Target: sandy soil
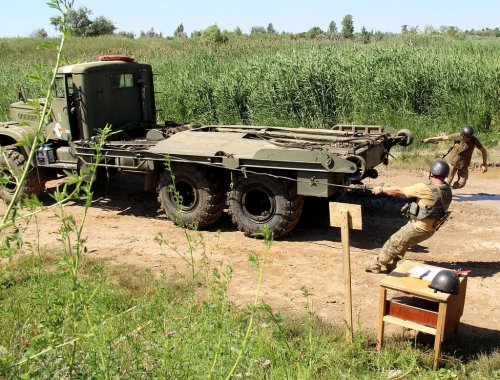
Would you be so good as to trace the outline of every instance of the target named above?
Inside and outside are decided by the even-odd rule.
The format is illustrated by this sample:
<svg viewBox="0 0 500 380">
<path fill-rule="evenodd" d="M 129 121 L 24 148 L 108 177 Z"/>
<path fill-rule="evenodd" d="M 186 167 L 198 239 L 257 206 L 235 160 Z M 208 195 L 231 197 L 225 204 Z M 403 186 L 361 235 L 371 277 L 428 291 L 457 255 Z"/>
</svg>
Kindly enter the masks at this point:
<svg viewBox="0 0 500 380">
<path fill-rule="evenodd" d="M 500 168 L 491 168 L 485 175 L 473 170 L 466 188 L 455 192 L 450 220 L 431 238 L 407 253 L 405 258 L 448 268 L 471 269 L 467 291 L 466 303 L 460 331 L 467 336 L 500 340 L 500 303 L 497 293 L 500 282 Z M 309 199 L 305 205 L 305 211 L 292 236 L 274 242 L 268 254 L 261 297 L 277 311 L 299 314 L 305 312 L 306 303 L 301 288 L 306 287 L 310 293 L 313 309 L 318 316 L 331 323 L 343 323 L 344 305 L 340 229 L 329 227 L 328 202 Z M 111 181 L 96 187 L 95 200 L 90 210 L 85 229 L 90 255 L 103 260 L 110 265 L 129 265 L 159 273 L 164 270 L 173 274 L 172 266 L 186 267 L 173 251 L 162 251 L 154 240 L 155 234 L 162 233 L 170 243 L 175 244 L 182 250 L 186 243 L 184 233 L 163 216 L 154 194 L 142 191 L 142 176 L 119 175 Z M 378 285 L 383 275 L 367 274 L 362 267 L 364 263 L 379 252 L 385 240 L 405 222 L 399 211 L 403 201 L 393 198 L 359 194 L 343 196 L 342 201 L 362 204 L 364 230 L 351 232 L 351 250 L 353 315 L 357 328 L 375 331 L 379 291 Z M 258 280 L 258 271 L 249 267 L 248 256 L 254 252 L 262 254 L 265 250 L 262 241 L 245 237 L 232 226 L 228 216 L 224 215 L 213 228 L 202 233 L 212 264 L 223 262 L 232 266 L 234 274 L 229 290 L 230 296 L 238 306 L 253 302 Z M 401 170 L 380 168 L 380 176 L 370 184 L 407 185 L 426 180 L 426 172 Z M 42 228 L 41 243 L 50 250 L 59 248 L 57 229 L 59 224 L 52 211 L 40 217 Z M 82 212 L 82 205 L 73 202 L 68 208 L 77 218 Z"/>
</svg>

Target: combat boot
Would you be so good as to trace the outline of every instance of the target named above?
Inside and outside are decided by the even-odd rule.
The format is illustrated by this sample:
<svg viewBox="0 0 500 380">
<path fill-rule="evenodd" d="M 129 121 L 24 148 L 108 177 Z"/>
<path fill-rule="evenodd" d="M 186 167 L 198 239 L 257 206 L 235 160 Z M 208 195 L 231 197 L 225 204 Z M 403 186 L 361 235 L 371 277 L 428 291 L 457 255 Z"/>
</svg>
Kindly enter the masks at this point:
<svg viewBox="0 0 500 380">
<path fill-rule="evenodd" d="M 384 273 L 384 271 L 382 267 L 378 262 L 377 260 L 369 260 L 365 265 L 365 271 L 368 272 L 377 274 Z"/>
<path fill-rule="evenodd" d="M 387 272 L 391 272 L 396 269 L 397 265 L 397 263 L 402 259 L 398 258 L 394 258 L 392 262 L 386 264 L 386 266 Z"/>
</svg>

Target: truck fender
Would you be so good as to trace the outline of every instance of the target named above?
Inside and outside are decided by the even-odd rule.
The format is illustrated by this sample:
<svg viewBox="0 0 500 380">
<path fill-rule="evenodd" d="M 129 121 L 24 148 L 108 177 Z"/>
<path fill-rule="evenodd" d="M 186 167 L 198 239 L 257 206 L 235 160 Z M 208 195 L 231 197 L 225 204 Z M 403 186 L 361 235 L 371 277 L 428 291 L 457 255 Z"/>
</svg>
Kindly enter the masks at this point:
<svg viewBox="0 0 500 380">
<path fill-rule="evenodd" d="M 34 140 L 35 132 L 31 127 L 21 126 L 17 123 L 13 122 L 8 122 L 6 123 L 0 123 L 0 146 L 7 146 L 17 144 L 23 142 L 27 142 L 30 144 Z M 31 149 L 31 145 L 21 145 L 18 148 L 21 153 L 27 157 Z"/>
</svg>

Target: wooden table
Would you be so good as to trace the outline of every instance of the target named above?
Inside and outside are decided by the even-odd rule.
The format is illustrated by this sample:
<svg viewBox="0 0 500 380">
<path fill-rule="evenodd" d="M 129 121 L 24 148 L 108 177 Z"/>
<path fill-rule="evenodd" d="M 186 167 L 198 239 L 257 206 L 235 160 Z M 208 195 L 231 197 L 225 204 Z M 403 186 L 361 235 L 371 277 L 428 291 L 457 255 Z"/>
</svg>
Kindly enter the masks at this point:
<svg viewBox="0 0 500 380">
<path fill-rule="evenodd" d="M 434 352 L 434 370 L 439 367 L 442 340 L 450 333 L 456 334 L 459 322 L 463 312 L 467 280 L 467 275 L 461 275 L 460 280 L 459 295 L 453 295 L 436 291 L 428 287 L 431 281 L 410 276 L 410 271 L 423 267 L 432 271 L 447 269 L 416 262 L 405 259 L 397 268 L 382 279 L 380 285 L 379 316 L 377 332 L 377 347 L 378 351 L 382 350 L 385 322 L 391 323 L 426 333 L 435 335 Z M 387 290 L 400 292 L 387 301 Z"/>
</svg>

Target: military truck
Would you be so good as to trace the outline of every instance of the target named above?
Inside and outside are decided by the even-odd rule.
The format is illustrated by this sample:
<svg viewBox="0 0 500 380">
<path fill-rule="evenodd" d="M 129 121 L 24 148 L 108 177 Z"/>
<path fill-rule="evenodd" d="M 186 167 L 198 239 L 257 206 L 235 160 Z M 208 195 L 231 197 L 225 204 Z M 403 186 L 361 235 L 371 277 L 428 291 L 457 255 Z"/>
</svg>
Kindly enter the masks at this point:
<svg viewBox="0 0 500 380">
<path fill-rule="evenodd" d="M 258 234 L 266 224 L 277 238 L 290 234 L 302 214 L 304 197 L 331 197 L 361 182 L 365 177 L 377 178 L 376 165 L 387 164 L 391 147 L 397 144 L 407 147 L 414 139 L 409 130 L 396 131 L 388 127 L 359 125 L 335 125 L 327 129 L 289 128 L 266 126 L 180 124 L 172 122 L 157 123 L 156 117 L 154 84 L 152 67 L 126 56 L 102 56 L 96 61 L 63 66 L 58 69 L 49 121 L 43 128 L 44 143 L 37 148 L 35 158 L 28 163 L 29 148 L 15 143 L 22 141 L 33 141 L 39 118 L 24 94 L 10 108 L 11 121 L 0 123 L 1 167 L 4 177 L 11 179 L 0 191 L 1 198 L 10 201 L 17 186 L 11 172 L 27 163 L 32 167 L 21 191 L 21 197 L 40 196 L 44 190 L 46 181 L 62 174 L 64 170 L 76 170 L 96 162 L 95 138 L 98 130 L 109 124 L 115 133 L 104 143 L 103 158 L 98 165 L 103 170 L 145 174 L 145 189 L 157 191 L 160 204 L 168 217 L 176 223 L 186 225 L 196 223 L 200 229 L 213 225 L 226 209 L 237 228 L 248 236 Z"/>
</svg>

